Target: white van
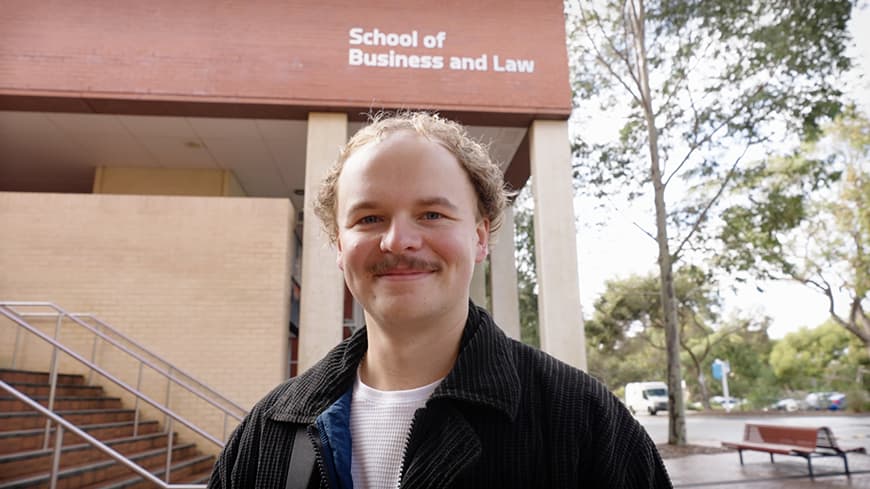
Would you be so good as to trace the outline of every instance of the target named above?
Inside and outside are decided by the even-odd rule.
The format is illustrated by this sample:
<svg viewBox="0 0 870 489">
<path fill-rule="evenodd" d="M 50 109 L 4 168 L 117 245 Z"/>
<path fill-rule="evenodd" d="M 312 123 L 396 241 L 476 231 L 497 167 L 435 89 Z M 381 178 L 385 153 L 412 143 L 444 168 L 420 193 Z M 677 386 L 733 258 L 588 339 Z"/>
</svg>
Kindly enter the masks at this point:
<svg viewBox="0 0 870 489">
<path fill-rule="evenodd" d="M 651 382 L 638 382 L 626 384 L 625 391 L 625 404 L 633 414 L 640 412 L 646 412 L 654 416 L 659 411 L 666 411 L 668 408 L 668 391 L 667 386 L 664 382 L 656 381 Z"/>
</svg>

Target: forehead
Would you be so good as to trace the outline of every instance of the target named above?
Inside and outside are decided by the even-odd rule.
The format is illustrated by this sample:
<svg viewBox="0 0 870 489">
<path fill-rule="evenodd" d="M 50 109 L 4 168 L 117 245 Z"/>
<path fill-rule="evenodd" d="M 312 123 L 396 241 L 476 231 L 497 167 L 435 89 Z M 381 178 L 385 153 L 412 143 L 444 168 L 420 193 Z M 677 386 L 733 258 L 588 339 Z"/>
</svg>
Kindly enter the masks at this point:
<svg viewBox="0 0 870 489">
<path fill-rule="evenodd" d="M 356 198 L 360 193 L 377 193 L 377 197 L 388 198 L 407 196 L 416 193 L 424 193 L 444 195 L 468 192 L 473 201 L 475 195 L 469 176 L 454 154 L 442 144 L 409 130 L 402 130 L 390 134 L 380 141 L 372 141 L 353 152 L 344 163 L 338 182 L 337 194 L 339 207 L 348 199 Z"/>
<path fill-rule="evenodd" d="M 418 157 L 423 156 L 432 156 L 437 153 L 443 156 L 448 156 L 455 158 L 445 145 L 437 139 L 421 134 L 411 129 L 399 129 L 371 139 L 361 145 L 346 158 L 345 166 L 352 161 L 361 161 L 398 154 L 410 155 L 412 153 L 416 153 Z"/>
<path fill-rule="evenodd" d="M 354 151 L 345 161 L 341 172 L 340 179 L 346 175 L 362 172 L 375 173 L 371 170 L 386 168 L 392 171 L 392 176 L 412 173 L 416 170 L 425 169 L 433 170 L 437 169 L 450 170 L 457 168 L 465 172 L 455 155 L 440 142 L 426 137 L 411 130 L 400 130 L 391 133 L 379 140 L 373 140 Z"/>
</svg>

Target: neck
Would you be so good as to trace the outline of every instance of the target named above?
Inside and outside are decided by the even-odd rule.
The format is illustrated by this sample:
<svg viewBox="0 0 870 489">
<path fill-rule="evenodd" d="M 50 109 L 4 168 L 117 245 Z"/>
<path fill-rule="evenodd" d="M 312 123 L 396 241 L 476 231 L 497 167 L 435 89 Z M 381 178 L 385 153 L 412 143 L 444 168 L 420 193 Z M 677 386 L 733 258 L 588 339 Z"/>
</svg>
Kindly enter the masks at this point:
<svg viewBox="0 0 870 489">
<path fill-rule="evenodd" d="M 459 347 L 467 316 L 467 308 L 459 315 L 433 322 L 412 321 L 416 324 L 394 324 L 382 321 L 377 321 L 367 315 L 368 350 L 360 366 L 360 378 L 367 385 L 380 390 L 406 390 L 426 385 L 445 377 L 452 368 L 458 355 Z"/>
</svg>

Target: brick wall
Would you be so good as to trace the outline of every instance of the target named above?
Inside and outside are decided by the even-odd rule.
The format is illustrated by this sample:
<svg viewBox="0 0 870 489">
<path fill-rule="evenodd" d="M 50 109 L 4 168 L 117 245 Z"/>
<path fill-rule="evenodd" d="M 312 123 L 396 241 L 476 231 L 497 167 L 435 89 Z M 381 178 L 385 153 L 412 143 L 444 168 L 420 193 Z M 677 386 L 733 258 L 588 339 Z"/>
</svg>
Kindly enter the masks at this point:
<svg viewBox="0 0 870 489">
<path fill-rule="evenodd" d="M 286 377 L 289 310 L 289 281 L 293 252 L 290 246 L 294 212 L 289 200 L 278 199 L 70 194 L 0 193 L 0 300 L 55 302 L 70 312 L 91 312 L 247 408 Z M 192 397 L 173 387 L 172 408 L 220 430 L 224 418 Z M 138 364 L 102 343 L 96 353 L 100 364 L 119 374 L 123 381 L 136 385 Z M 47 370 L 50 354 L 44 343 L 26 334 L 18 368 Z M 67 319 L 62 326 L 61 338 L 89 358 L 94 337 Z M 0 366 L 9 366 L 16 328 L 6 319 L 0 319 Z M 145 369 L 144 390 L 156 399 L 165 399 L 166 383 Z M 62 355 L 61 365 L 65 371 L 84 371 L 78 363 Z M 33 320 L 43 331 L 53 334 L 55 320 Z"/>
</svg>

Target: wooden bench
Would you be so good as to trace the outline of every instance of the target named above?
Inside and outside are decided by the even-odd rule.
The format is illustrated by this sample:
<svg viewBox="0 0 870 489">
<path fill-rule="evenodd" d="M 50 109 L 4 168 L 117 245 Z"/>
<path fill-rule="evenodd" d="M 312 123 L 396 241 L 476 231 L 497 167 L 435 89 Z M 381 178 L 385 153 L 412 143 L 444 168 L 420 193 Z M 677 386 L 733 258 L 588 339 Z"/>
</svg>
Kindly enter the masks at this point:
<svg viewBox="0 0 870 489">
<path fill-rule="evenodd" d="M 812 463 L 812 458 L 834 456 L 842 458 L 844 463 L 846 475 L 850 475 L 846 454 L 852 452 L 859 453 L 866 453 L 866 449 L 862 447 L 840 447 L 832 433 L 828 427 L 799 427 L 767 425 L 747 423 L 744 429 L 743 442 L 722 442 L 723 446 L 738 450 L 741 465 L 743 465 L 742 451 L 746 450 L 757 451 L 769 453 L 772 464 L 774 454 L 797 456 L 803 457 L 807 460 L 810 477 L 814 478 Z"/>
</svg>

